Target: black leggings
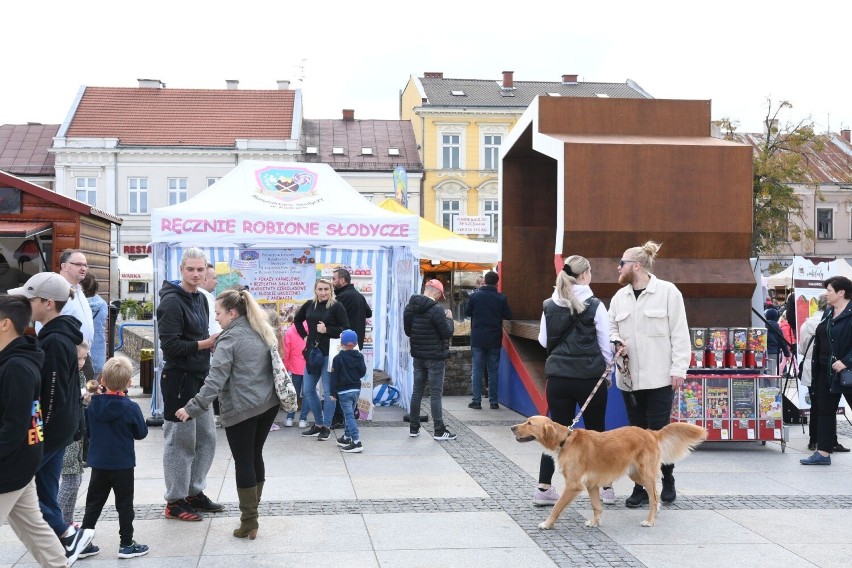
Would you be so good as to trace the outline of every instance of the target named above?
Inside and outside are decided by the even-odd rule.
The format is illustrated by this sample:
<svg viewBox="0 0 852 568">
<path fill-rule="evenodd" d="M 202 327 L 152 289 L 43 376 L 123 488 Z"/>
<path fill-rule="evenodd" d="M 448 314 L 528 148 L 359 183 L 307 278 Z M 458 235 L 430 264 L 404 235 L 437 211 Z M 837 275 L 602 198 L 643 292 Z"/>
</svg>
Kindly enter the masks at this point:
<svg viewBox="0 0 852 568">
<path fill-rule="evenodd" d="M 248 488 L 256 486 L 258 482 L 265 481 L 265 467 L 262 454 L 263 447 L 268 436 L 271 427 L 278 413 L 279 406 L 277 405 L 259 415 L 225 428 L 226 436 L 234 459 L 237 488 Z"/>
<path fill-rule="evenodd" d="M 546 397 L 550 411 L 550 416 L 553 421 L 566 426 L 570 426 L 580 406 L 584 404 L 597 382 L 595 379 L 584 379 L 548 378 L 546 385 Z M 605 431 L 605 419 L 608 394 L 606 384 L 602 384 L 584 412 L 582 416 L 586 429 L 601 432 Z M 546 453 L 541 455 L 539 478 L 539 483 L 550 485 L 555 471 L 555 465 L 552 456 Z"/>
</svg>

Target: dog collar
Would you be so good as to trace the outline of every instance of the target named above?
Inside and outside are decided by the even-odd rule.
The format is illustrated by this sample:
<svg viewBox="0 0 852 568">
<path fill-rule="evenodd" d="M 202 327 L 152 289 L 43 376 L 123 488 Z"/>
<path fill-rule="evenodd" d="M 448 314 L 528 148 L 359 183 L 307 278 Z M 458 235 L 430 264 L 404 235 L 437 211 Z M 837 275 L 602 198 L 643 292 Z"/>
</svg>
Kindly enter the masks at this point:
<svg viewBox="0 0 852 568">
<path fill-rule="evenodd" d="M 560 442 L 559 447 L 562 448 L 567 441 L 573 431 L 573 429 L 569 428 L 569 431 L 564 440 Z"/>
</svg>

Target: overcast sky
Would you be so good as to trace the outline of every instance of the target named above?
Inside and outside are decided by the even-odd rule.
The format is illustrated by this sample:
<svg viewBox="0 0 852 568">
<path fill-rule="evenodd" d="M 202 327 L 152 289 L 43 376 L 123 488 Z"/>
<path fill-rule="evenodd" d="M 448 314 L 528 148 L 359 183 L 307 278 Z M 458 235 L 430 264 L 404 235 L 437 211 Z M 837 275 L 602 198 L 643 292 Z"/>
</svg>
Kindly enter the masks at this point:
<svg viewBox="0 0 852 568">
<path fill-rule="evenodd" d="M 275 89 L 277 79 L 289 79 L 302 88 L 305 118 L 340 118 L 342 108 L 354 108 L 356 118 L 398 119 L 399 92 L 412 74 L 422 76 L 425 71 L 442 71 L 445 77 L 500 80 L 503 70 L 515 71 L 514 80 L 559 80 L 562 74 L 578 74 L 581 81 L 623 82 L 631 78 L 656 98 L 711 99 L 713 118 L 729 117 L 740 122 L 740 131 L 760 131 L 767 98 L 790 101 L 794 107 L 785 117 L 791 121 L 811 116 L 818 132 L 852 126 L 852 75 L 845 64 L 849 54 L 852 2 L 721 0 L 711 3 L 644 1 L 583 2 L 594 6 L 571 7 L 578 2 L 533 0 L 519 2 L 431 1 L 304 2 L 243 0 L 228 3 L 190 0 L 86 0 L 79 2 L 49 0 L 4 2 L 0 90 L 0 124 L 63 122 L 81 86 L 137 87 L 137 78 L 161 79 L 170 88 L 224 88 L 225 79 L 239 79 L 241 89 Z"/>
</svg>

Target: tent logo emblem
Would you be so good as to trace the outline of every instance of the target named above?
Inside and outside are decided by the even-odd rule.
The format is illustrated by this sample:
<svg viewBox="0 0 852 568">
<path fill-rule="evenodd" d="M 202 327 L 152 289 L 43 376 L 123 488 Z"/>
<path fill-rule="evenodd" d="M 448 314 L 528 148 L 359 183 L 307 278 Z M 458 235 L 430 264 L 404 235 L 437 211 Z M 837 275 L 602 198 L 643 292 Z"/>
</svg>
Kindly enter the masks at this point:
<svg viewBox="0 0 852 568">
<path fill-rule="evenodd" d="M 283 201 L 292 202 L 317 195 L 317 174 L 304 168 L 287 168 L 271 166 L 256 171 L 256 179 L 259 185 L 258 192 L 264 195 L 270 196 Z"/>
</svg>

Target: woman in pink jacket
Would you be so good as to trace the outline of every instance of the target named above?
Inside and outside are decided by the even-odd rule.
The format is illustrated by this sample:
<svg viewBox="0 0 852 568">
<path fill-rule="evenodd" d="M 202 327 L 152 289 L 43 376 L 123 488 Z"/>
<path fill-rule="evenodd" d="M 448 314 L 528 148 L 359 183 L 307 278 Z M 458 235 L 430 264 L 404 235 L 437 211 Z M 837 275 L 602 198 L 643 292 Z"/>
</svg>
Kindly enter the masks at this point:
<svg viewBox="0 0 852 568">
<path fill-rule="evenodd" d="M 304 359 L 303 352 L 306 346 L 306 340 L 299 335 L 296 329 L 296 323 L 289 326 L 284 336 L 283 355 L 283 361 L 286 369 L 291 375 L 294 387 L 300 398 L 303 396 L 302 390 L 303 386 L 303 376 L 306 364 Z M 307 425 L 307 417 L 309 410 L 308 406 L 302 400 L 298 428 L 305 428 Z M 292 427 L 295 413 L 288 413 L 285 422 L 285 427 Z M 303 328 L 307 332 L 307 323 L 303 321 Z"/>
</svg>

